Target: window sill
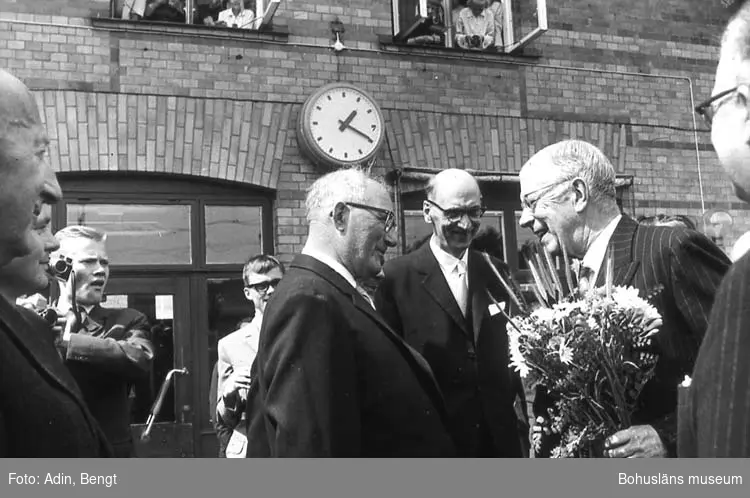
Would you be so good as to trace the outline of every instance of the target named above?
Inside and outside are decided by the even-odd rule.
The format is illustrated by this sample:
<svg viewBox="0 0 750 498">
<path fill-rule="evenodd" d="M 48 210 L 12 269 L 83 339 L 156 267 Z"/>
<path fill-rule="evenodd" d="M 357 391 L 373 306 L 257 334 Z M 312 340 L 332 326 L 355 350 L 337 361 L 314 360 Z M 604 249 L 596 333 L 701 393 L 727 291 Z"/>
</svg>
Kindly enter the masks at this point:
<svg viewBox="0 0 750 498">
<path fill-rule="evenodd" d="M 132 33 L 166 34 L 173 35 L 195 36 L 203 38 L 231 39 L 235 40 L 288 42 L 289 32 L 286 26 L 276 26 L 272 25 L 258 30 L 249 30 L 220 27 L 152 21 L 115 19 L 109 18 L 91 18 L 92 26 L 113 31 L 120 31 Z"/>
<path fill-rule="evenodd" d="M 467 50 L 457 47 L 450 48 L 437 45 L 427 45 L 409 44 L 395 40 L 392 35 L 378 34 L 378 42 L 382 50 L 389 52 L 407 53 L 409 54 L 430 56 L 443 55 L 455 57 L 478 58 L 489 60 L 506 59 L 513 59 L 536 60 L 542 57 L 541 51 L 527 46 L 524 49 L 509 53 L 492 51 L 481 51 Z"/>
</svg>

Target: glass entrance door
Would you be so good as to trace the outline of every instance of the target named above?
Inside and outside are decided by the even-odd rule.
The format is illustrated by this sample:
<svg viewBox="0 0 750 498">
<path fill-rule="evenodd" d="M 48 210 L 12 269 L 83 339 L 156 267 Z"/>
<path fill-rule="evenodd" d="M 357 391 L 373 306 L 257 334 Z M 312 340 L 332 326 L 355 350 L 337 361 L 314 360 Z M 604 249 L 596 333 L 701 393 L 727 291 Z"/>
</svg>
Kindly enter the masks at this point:
<svg viewBox="0 0 750 498">
<path fill-rule="evenodd" d="M 191 359 L 189 305 L 189 279 L 185 277 L 154 278 L 141 277 L 137 278 L 112 278 L 107 287 L 107 297 L 101 306 L 116 308 L 128 307 L 142 312 L 149 320 L 155 353 L 152 369 L 149 376 L 131 387 L 131 428 L 135 442 L 137 457 L 191 457 L 195 455 L 193 426 L 194 414 L 191 385 L 193 372 Z"/>
</svg>

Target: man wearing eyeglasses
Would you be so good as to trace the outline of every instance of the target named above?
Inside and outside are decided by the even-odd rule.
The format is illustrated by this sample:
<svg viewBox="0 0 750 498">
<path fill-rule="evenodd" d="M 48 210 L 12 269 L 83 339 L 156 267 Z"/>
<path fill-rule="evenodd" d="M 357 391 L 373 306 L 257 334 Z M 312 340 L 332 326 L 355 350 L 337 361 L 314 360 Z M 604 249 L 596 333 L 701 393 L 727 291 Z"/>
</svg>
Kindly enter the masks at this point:
<svg viewBox="0 0 750 498">
<path fill-rule="evenodd" d="M 750 309 L 748 305 L 748 293 L 750 270 L 750 255 L 746 254 L 735 262 L 720 285 L 711 314 L 708 329 L 697 358 L 690 385 L 686 386 L 679 413 L 680 435 L 678 450 L 680 457 L 750 457 L 750 360 Z M 748 57 L 750 45 L 750 2 L 736 2 L 737 9 L 728 24 L 723 37 L 712 97 L 695 109 L 703 115 L 711 130 L 711 139 L 722 165 L 732 182 L 737 198 L 750 203 L 750 120 L 750 88 L 747 83 L 750 79 L 750 61 Z"/>
<path fill-rule="evenodd" d="M 260 331 L 266 304 L 274 292 L 284 273 L 284 266 L 274 256 L 259 255 L 249 258 L 243 269 L 244 293 L 247 300 L 253 304 L 254 314 L 251 322 L 243 324 L 239 329 L 218 341 L 217 423 L 232 428 L 233 432 L 224 451 L 227 458 L 245 457 L 247 438 L 244 410 L 251 381 L 250 369 L 257 353 Z"/>
<path fill-rule="evenodd" d="M 528 432 L 526 422 L 519 419 L 514 406 L 518 383 L 509 369 L 508 344 L 505 320 L 499 306 L 507 313 L 510 300 L 484 257 L 469 247 L 479 228 L 484 209 L 479 184 L 468 172 L 456 169 L 447 169 L 434 176 L 429 183 L 423 207 L 424 221 L 432 226 L 433 233 L 431 239 L 415 251 L 387 263 L 384 269 L 384 277 L 376 294 L 376 307 L 395 331 L 425 356 L 432 368 L 445 397 L 451 434 L 461 457 L 523 457 L 528 447 Z M 492 263 L 500 273 L 508 274 L 507 265 L 492 257 Z M 492 302 L 490 293 L 499 305 Z"/>
<path fill-rule="evenodd" d="M 636 287 L 642 296 L 664 287 L 651 301 L 662 314 L 663 326 L 655 337 L 654 353 L 659 356 L 654 377 L 645 387 L 641 395 L 633 426 L 610 436 L 605 441 L 605 456 L 614 458 L 676 456 L 676 436 L 677 384 L 690 372 L 707 325 L 708 316 L 716 290 L 729 265 L 727 256 L 701 233 L 681 227 L 653 226 L 640 225 L 630 217 L 620 213 L 615 194 L 615 169 L 598 147 L 583 141 L 567 140 L 549 146 L 536 153 L 522 168 L 519 175 L 523 210 L 519 224 L 532 230 L 551 253 L 561 254 L 563 245 L 570 256 L 581 260 L 581 279 L 585 278 L 588 286 L 603 286 L 605 277 L 604 260 L 609 247 L 613 250 L 614 285 Z M 535 414 L 544 416 L 547 406 L 543 399 L 535 399 Z"/>
<path fill-rule="evenodd" d="M 358 282 L 375 277 L 382 269 L 385 251 L 396 244 L 394 215 L 390 196 L 385 186 L 357 169 L 344 169 L 324 175 L 311 186 L 306 199 L 309 235 L 301 255 L 296 257 L 267 306 L 261 330 L 258 353 L 254 367 L 257 372 L 250 390 L 248 446 L 249 457 L 450 457 L 455 453 L 445 426 L 442 397 L 429 367 L 420 354 L 410 348 L 383 320 Z"/>
</svg>

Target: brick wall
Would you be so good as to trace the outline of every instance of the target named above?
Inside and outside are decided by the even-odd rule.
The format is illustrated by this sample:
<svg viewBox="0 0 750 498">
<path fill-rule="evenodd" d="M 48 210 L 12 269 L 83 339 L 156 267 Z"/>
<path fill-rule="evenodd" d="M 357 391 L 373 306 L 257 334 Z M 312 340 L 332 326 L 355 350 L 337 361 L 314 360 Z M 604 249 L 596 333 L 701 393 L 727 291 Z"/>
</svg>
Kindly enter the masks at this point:
<svg viewBox="0 0 750 498">
<path fill-rule="evenodd" d="M 544 145 L 569 136 L 583 137 L 603 146 L 621 174 L 632 175 L 636 214 L 688 214 L 697 218 L 703 209 L 727 209 L 736 218 L 730 241 L 748 228 L 745 207 L 737 202 L 710 145 L 709 133 L 700 130 L 696 152 L 692 106 L 710 94 L 721 28 L 727 17 L 720 0 L 557 0 L 549 3 L 549 31 L 528 47 L 524 56 L 488 55 L 379 45 L 378 35 L 391 33 L 390 0 L 307 0 L 281 3 L 274 22 L 289 32 L 288 37 L 252 36 L 227 37 L 199 28 L 141 29 L 134 25 L 94 22 L 92 18 L 107 17 L 110 2 L 74 0 L 40 3 L 0 0 L 0 63 L 40 92 L 54 130 L 58 170 L 114 169 L 175 172 L 219 178 L 276 189 L 277 250 L 285 259 L 302 248 L 305 232 L 302 213 L 304 190 L 320 173 L 298 151 L 294 130 L 300 105 L 316 87 L 338 80 L 356 83 L 379 100 L 388 121 L 389 151 L 382 151 L 377 172 L 394 166 L 461 167 L 516 173 L 524 160 Z M 337 55 L 327 48 L 332 42 L 329 23 L 337 18 L 345 25 L 344 44 L 351 49 Z M 273 136 L 272 149 L 243 150 L 243 132 L 251 136 L 256 129 L 259 143 Z M 185 121 L 178 123 L 182 103 Z M 65 110 L 56 106 L 61 94 Z M 101 152 L 117 149 L 116 157 Z M 229 129 L 229 141 L 220 138 Z"/>
</svg>

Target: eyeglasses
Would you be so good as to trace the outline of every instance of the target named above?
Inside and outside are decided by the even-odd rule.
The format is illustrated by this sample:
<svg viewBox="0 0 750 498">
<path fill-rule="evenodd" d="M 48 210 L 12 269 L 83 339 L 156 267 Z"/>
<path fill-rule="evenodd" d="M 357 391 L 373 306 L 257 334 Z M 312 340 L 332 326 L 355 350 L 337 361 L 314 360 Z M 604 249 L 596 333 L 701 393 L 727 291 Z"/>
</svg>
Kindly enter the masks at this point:
<svg viewBox="0 0 750 498">
<path fill-rule="evenodd" d="M 485 206 L 473 206 L 466 208 L 444 208 L 435 202 L 428 199 L 425 201 L 427 202 L 440 210 L 449 221 L 456 222 L 466 216 L 473 220 L 477 220 L 482 217 L 486 210 Z"/>
<path fill-rule="evenodd" d="M 543 198 L 546 193 L 550 191 L 554 188 L 567 182 L 571 181 L 571 179 L 566 179 L 553 183 L 535 190 L 523 196 L 522 204 L 524 208 L 532 212 L 534 211 L 537 203 Z M 537 194 L 537 198 L 532 201 L 529 201 L 529 197 L 536 194 Z"/>
<path fill-rule="evenodd" d="M 721 92 L 712 96 L 702 103 L 695 107 L 695 112 L 701 116 L 702 116 L 709 129 L 712 127 L 712 122 L 715 115 L 718 110 L 724 103 L 728 102 L 729 98 L 717 103 L 718 100 L 735 92 L 741 87 L 739 85 L 735 87 Z"/>
<path fill-rule="evenodd" d="M 344 202 L 345 205 L 369 211 L 375 214 L 379 220 L 384 222 L 385 227 L 384 228 L 386 233 L 391 231 L 396 226 L 395 213 L 389 210 L 368 205 L 351 202 Z"/>
<path fill-rule="evenodd" d="M 281 279 L 277 278 L 275 279 L 268 280 L 254 284 L 246 286 L 252 288 L 261 293 L 266 293 L 271 286 L 275 289 L 278 285 Z"/>
</svg>

